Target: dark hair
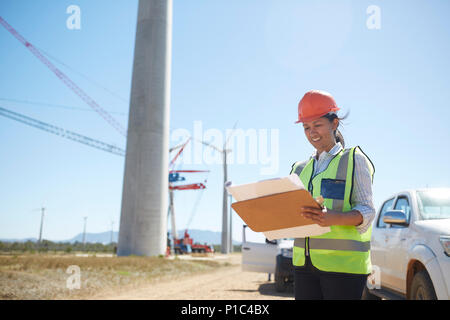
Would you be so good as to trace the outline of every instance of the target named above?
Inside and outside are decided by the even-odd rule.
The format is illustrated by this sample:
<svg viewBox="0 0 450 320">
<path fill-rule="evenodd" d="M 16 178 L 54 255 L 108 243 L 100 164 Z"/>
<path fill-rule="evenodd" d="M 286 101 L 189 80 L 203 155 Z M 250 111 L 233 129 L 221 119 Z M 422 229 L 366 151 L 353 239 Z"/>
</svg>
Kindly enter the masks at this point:
<svg viewBox="0 0 450 320">
<path fill-rule="evenodd" d="M 324 116 L 323 117 L 327 119 L 331 122 L 335 121 L 334 120 L 334 119 L 338 119 L 339 123 L 338 126 L 338 128 L 341 123 L 341 120 L 343 120 L 347 118 L 348 116 L 348 112 L 342 117 L 340 119 L 336 113 L 332 112 L 333 113 L 329 113 Z M 340 142 L 342 146 L 342 148 L 345 148 L 345 141 L 343 136 L 341 132 L 337 129 L 334 131 L 334 135 L 336 142 Z"/>
</svg>

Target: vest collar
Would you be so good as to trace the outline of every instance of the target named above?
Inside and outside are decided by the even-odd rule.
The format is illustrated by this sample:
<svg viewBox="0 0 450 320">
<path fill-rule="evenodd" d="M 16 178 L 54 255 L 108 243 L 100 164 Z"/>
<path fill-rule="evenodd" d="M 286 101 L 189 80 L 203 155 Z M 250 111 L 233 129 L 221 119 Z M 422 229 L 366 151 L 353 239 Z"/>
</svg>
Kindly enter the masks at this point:
<svg viewBox="0 0 450 320">
<path fill-rule="evenodd" d="M 319 160 L 322 158 L 326 157 L 324 156 L 332 157 L 336 155 L 338 153 L 343 149 L 342 144 L 339 142 L 337 142 L 328 152 L 324 151 L 319 155 Z M 316 160 L 317 151 L 312 154 L 311 159 L 315 159 Z"/>
</svg>

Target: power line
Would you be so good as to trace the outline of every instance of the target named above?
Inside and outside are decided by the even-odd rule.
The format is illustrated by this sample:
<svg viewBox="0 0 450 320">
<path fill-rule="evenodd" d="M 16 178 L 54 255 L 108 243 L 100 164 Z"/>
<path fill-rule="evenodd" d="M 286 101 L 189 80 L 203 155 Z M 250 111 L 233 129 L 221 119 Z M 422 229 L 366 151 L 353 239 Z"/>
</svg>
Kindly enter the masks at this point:
<svg viewBox="0 0 450 320">
<path fill-rule="evenodd" d="M 56 104 L 52 104 L 43 102 L 39 102 L 26 100 L 13 99 L 5 98 L 0 97 L 0 101 L 4 101 L 9 102 L 26 104 L 39 106 L 43 106 L 57 108 L 72 110 L 86 111 L 93 112 L 94 110 L 86 108 L 77 107 L 64 105 Z M 126 113 L 122 112 L 107 111 L 110 113 L 114 113 L 120 115 L 126 115 Z"/>
<path fill-rule="evenodd" d="M 47 123 L 43 122 L 21 114 L 14 112 L 4 108 L 0 107 L 0 115 L 11 119 L 48 132 L 86 145 L 121 156 L 125 156 L 125 150 L 117 147 L 82 135 Z"/>
<path fill-rule="evenodd" d="M 122 97 L 117 93 L 112 90 L 109 89 L 102 85 L 98 82 L 94 80 L 70 66 L 63 62 L 59 59 L 51 55 L 47 52 L 42 49 L 42 48 L 35 46 L 38 49 L 49 58 L 63 66 L 75 73 L 84 78 L 93 84 L 107 92 L 118 99 L 126 103 L 129 101 Z"/>
</svg>

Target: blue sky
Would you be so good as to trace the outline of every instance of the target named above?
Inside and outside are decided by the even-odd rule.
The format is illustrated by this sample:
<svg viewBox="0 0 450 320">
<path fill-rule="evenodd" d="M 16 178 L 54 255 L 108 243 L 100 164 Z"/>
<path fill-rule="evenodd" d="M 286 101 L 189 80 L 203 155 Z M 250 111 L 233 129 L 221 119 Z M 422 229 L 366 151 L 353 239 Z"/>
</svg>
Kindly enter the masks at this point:
<svg viewBox="0 0 450 320">
<path fill-rule="evenodd" d="M 375 165 L 374 202 L 377 208 L 391 194 L 407 188 L 449 186 L 448 157 L 450 84 L 448 80 L 450 41 L 449 1 L 273 1 L 265 0 L 191 1 L 173 0 L 173 26 L 171 104 L 171 132 L 183 128 L 193 133 L 195 121 L 201 121 L 203 130 L 214 129 L 224 133 L 234 125 L 243 130 L 278 130 L 278 170 L 270 175 L 261 175 L 261 163 L 229 165 L 229 177 L 234 184 L 287 175 L 293 162 L 308 158 L 313 151 L 303 134 L 302 127 L 295 124 L 298 101 L 308 89 L 321 89 L 331 92 L 344 113 L 351 111 L 342 131 L 348 146 L 360 145 Z M 124 158 L 84 146 L 0 116 L 0 200 L 0 238 L 38 237 L 40 216 L 37 207 L 47 207 L 43 236 L 52 240 L 67 239 L 82 231 L 84 216 L 88 216 L 87 232 L 102 232 L 108 230 L 113 219 L 116 231 L 119 223 L 124 163 Z M 0 15 L 30 42 L 70 67 L 51 61 L 126 127 L 131 78 L 137 10 L 137 1 L 1 0 Z M 0 106 L 84 135 L 125 148 L 125 139 L 69 89 L 4 28 L 0 27 Z M 188 182 L 208 181 L 189 227 L 221 231 L 222 165 L 194 164 L 179 164 L 177 168 L 210 170 L 209 174 L 187 175 Z M 183 191 L 176 194 L 177 229 L 185 228 L 190 218 L 199 191 Z M 81 30 L 68 30 L 66 8 L 74 4 L 81 8 Z M 365 12 L 370 5 L 379 6 L 381 14 L 381 29 L 369 29 L 365 24 L 370 15 Z M 233 213 L 233 238 L 240 241 L 242 221 Z M 22 103 L 17 100 L 83 108 L 78 110 Z M 81 73 L 102 86 L 87 80 Z M 181 141 L 171 141 L 172 147 Z"/>
</svg>

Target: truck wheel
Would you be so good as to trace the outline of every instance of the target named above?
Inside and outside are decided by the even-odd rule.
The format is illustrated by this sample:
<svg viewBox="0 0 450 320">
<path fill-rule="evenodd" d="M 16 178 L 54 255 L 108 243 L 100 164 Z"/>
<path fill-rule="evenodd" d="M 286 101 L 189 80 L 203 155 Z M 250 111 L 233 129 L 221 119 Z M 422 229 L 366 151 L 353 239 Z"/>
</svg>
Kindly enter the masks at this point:
<svg viewBox="0 0 450 320">
<path fill-rule="evenodd" d="M 275 282 L 275 288 L 277 292 L 286 292 L 287 290 L 288 283 L 284 274 L 284 273 L 281 272 L 281 267 L 280 256 L 277 256 L 277 258 L 274 278 Z"/>
<path fill-rule="evenodd" d="M 414 276 L 411 287 L 411 294 L 410 296 L 412 300 L 437 300 L 435 292 L 431 279 L 426 271 L 420 271 Z"/>
<path fill-rule="evenodd" d="M 277 292 L 286 292 L 288 284 L 284 276 L 276 272 L 275 275 L 275 288 Z"/>
</svg>

